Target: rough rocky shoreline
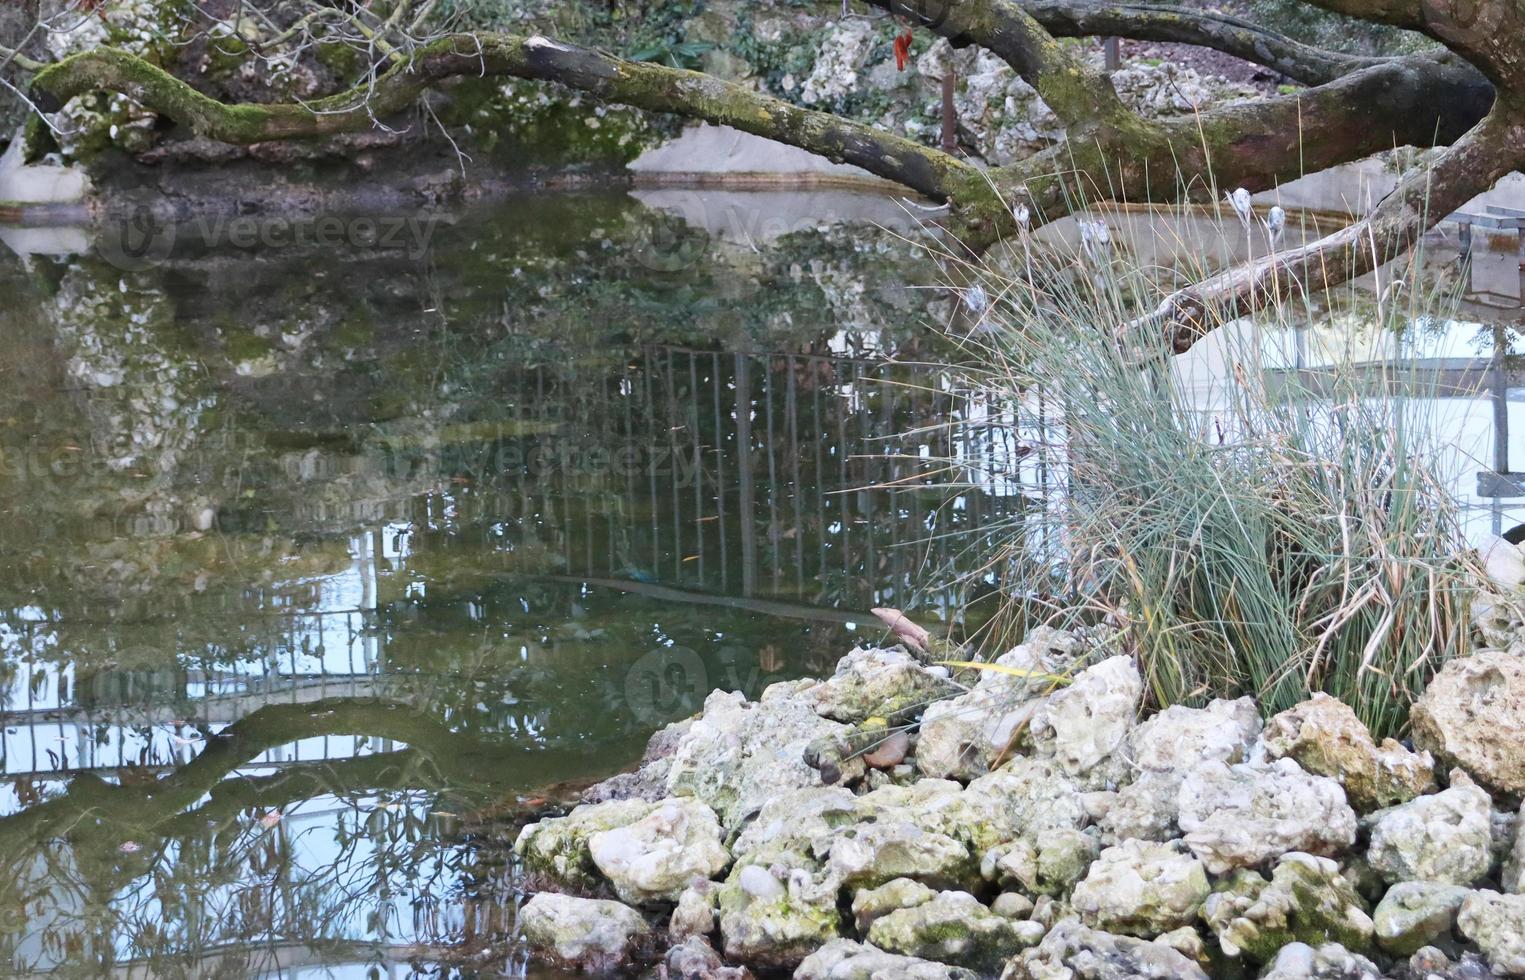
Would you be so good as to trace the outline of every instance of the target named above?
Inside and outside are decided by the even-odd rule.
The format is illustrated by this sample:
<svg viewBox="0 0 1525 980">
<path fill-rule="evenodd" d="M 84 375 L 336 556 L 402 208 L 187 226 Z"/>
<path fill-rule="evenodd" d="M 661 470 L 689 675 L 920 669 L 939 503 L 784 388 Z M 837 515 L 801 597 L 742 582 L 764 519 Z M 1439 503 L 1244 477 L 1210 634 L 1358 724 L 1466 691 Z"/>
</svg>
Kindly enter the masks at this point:
<svg viewBox="0 0 1525 980">
<path fill-rule="evenodd" d="M 1137 666 L 1106 630 L 1071 633 L 1041 628 L 995 662 L 1004 669 L 952 674 L 899 648 L 855 648 L 829 678 L 775 684 L 755 702 L 717 690 L 698 715 L 654 735 L 640 769 L 600 784 L 570 813 L 525 826 L 514 847 L 536 892 L 520 911 L 523 934 L 538 957 L 577 969 L 688 978 L 787 974 L 802 978 L 1317 978 L 1324 979 L 1525 977 L 1525 835 L 1517 831 L 1525 780 L 1525 644 L 1477 651 L 1444 667 L 1411 714 L 1414 746 L 1374 740 L 1349 706 L 1320 695 L 1264 722 L 1249 698 L 1141 715 L 1145 686 Z"/>
</svg>

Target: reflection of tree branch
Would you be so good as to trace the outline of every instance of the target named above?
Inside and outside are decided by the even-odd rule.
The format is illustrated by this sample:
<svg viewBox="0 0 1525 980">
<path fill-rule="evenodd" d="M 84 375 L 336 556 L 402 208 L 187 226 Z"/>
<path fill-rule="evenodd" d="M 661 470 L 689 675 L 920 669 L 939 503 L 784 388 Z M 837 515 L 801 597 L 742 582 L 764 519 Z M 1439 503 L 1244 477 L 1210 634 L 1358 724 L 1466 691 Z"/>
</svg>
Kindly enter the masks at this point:
<svg viewBox="0 0 1525 980">
<path fill-rule="evenodd" d="M 397 751 L 337 760 L 291 764 L 269 776 L 223 780 L 211 789 L 209 800 L 201 806 L 166 819 L 155 829 L 168 836 L 191 833 L 213 824 L 224 824 L 248 809 L 281 810 L 294 803 L 325 794 L 342 796 L 362 791 L 381 792 L 408 789 L 438 789 L 448 782 L 427 757 L 412 748 Z"/>
<path fill-rule="evenodd" d="M 788 618 L 825 622 L 850 623 L 872 622 L 874 618 L 871 613 L 782 601 L 728 596 L 618 578 L 601 578 L 582 576 L 545 575 L 540 577 L 547 581 L 562 583 L 576 583 L 641 595 L 665 601 L 720 606 Z"/>
<path fill-rule="evenodd" d="M 64 837 L 85 821 L 106 832 L 89 835 L 88 846 L 113 850 L 123 841 L 160 832 L 161 825 L 196 805 L 206 795 L 272 792 L 272 776 L 243 791 L 224 778 L 263 752 L 300 739 L 328 735 L 355 735 L 390 739 L 406 743 L 416 758 L 430 762 L 430 785 L 437 780 L 490 793 L 501 787 L 547 782 L 597 770 L 601 761 L 580 748 L 531 750 L 516 744 L 495 745 L 452 731 L 433 718 L 403 703 L 338 698 L 298 705 L 269 705 L 259 708 L 211 739 L 200 755 L 160 780 L 140 784 L 112 785 L 93 775 L 77 776 L 63 795 L 0 820 L 0 855 L 10 856 L 40 835 Z M 358 778 L 383 776 L 386 765 L 398 762 L 395 757 L 373 770 L 359 764 L 339 771 Z M 304 787 L 321 792 L 335 792 L 312 772 Z M 408 768 L 409 778 L 416 778 L 425 768 L 418 764 Z M 293 799 L 300 781 L 289 788 Z M 351 784 L 350 791 L 371 787 Z"/>
</svg>

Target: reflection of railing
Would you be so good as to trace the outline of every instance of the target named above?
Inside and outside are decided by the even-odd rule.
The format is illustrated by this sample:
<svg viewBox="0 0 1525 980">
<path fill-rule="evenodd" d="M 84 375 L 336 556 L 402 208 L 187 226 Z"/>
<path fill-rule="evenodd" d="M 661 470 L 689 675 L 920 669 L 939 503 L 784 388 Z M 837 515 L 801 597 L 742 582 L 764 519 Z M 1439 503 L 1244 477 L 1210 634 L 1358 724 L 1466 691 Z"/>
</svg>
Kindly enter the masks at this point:
<svg viewBox="0 0 1525 980">
<path fill-rule="evenodd" d="M 824 355 L 740 354 L 655 345 L 614 363 L 513 371 L 501 398 L 480 400 L 503 416 L 413 433 L 389 433 L 343 448 L 333 471 L 405 474 L 377 524 L 351 536 L 351 569 L 274 595 L 254 590 L 234 604 L 219 600 L 194 607 L 203 641 L 189 641 L 171 628 L 173 617 L 151 623 L 17 622 L 13 647 L 40 664 L 67 652 L 70 631 L 88 627 L 117 641 L 152 625 L 149 641 L 176 643 L 176 667 L 42 679 L 27 666 L 8 683 L 9 730 L 0 752 L 7 776 L 173 767 L 200 751 L 191 729 L 216 732 L 264 703 L 299 703 L 337 695 L 408 700 L 422 708 L 427 679 L 387 663 L 390 604 L 406 608 L 421 581 L 435 603 L 431 561 L 450 579 L 508 575 L 664 589 L 673 602 L 734 598 L 753 613 L 832 621 L 877 604 L 905 605 L 976 546 L 981 529 L 1019 514 L 1024 501 L 1001 475 L 1016 464 L 997 422 L 936 370 Z M 936 478 L 962 487 L 955 495 L 923 477 L 929 460 L 961 459 L 962 473 Z M 295 744 L 303 758 L 346 758 L 362 748 L 342 738 L 337 745 Z M 954 607 L 961 597 L 956 585 L 920 604 Z M 47 657 L 36 657 L 42 635 L 52 637 Z M 435 489 L 418 494 L 419 477 Z M 251 765 L 281 764 L 275 755 Z"/>
<path fill-rule="evenodd" d="M 0 686 L 5 725 L 0 735 L 0 773 L 9 778 L 42 774 L 58 778 L 89 770 L 131 769 L 140 772 L 163 772 L 190 760 L 205 743 L 201 733 L 214 734 L 261 705 L 274 703 L 305 704 L 332 697 L 372 698 L 399 695 L 377 659 L 371 636 L 374 612 L 352 609 L 260 617 L 254 625 L 264 631 L 260 658 L 207 660 L 204 651 L 183 651 L 176 668 L 81 673 L 72 663 L 59 665 L 28 658 L 13 658 L 10 675 Z M 346 758 L 381 749 L 349 736 L 299 740 L 249 761 L 248 768 L 256 770 L 304 759 Z M 36 649 L 38 634 L 58 628 L 56 623 L 22 622 L 8 625 L 7 637 L 15 649 Z"/>
<path fill-rule="evenodd" d="M 511 459 L 478 482 L 470 470 L 459 475 L 474 482 L 471 494 L 444 491 L 410 515 L 417 544 L 435 532 L 455 536 L 472 523 L 494 525 L 496 549 L 507 555 L 539 554 L 560 573 L 653 582 L 726 594 L 804 597 L 823 606 L 880 604 L 918 592 L 971 543 L 961 536 L 1020 510 L 1023 501 L 993 487 L 955 497 L 919 477 L 927 462 L 969 453 L 968 435 L 946 425 L 969 416 L 968 395 L 950 389 L 939 371 L 828 356 L 732 354 L 667 346 L 648 347 L 595 385 L 582 372 L 541 369 L 521 375 L 508 397 L 516 409 L 513 424 L 542 434 L 508 439 Z M 1006 464 L 985 460 L 977 469 L 991 473 Z"/>
</svg>

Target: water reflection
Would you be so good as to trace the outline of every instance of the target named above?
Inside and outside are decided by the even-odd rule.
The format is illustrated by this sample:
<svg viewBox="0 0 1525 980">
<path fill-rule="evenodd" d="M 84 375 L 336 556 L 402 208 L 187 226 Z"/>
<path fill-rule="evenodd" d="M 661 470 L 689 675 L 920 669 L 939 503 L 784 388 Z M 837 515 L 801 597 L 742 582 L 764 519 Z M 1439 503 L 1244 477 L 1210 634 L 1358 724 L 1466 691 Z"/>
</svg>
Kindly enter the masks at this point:
<svg viewBox="0 0 1525 980">
<path fill-rule="evenodd" d="M 1480 232 L 1464 250 L 1450 223 L 1427 236 L 1417 261 L 1409 253 L 1321 299 L 1303 324 L 1289 331 L 1272 317 L 1248 318 L 1214 332 L 1174 363 L 1177 380 L 1192 404 L 1206 413 L 1218 411 L 1236 395 L 1235 363 L 1248 357 L 1284 373 L 1297 391 L 1318 392 L 1337 376 L 1364 376 L 1374 395 L 1403 397 L 1412 403 L 1412 417 L 1425 420 L 1444 445 L 1437 462 L 1440 473 L 1461 499 L 1466 534 L 1475 544 L 1525 523 L 1525 478 L 1512 467 L 1525 465 L 1520 435 L 1525 432 L 1525 363 L 1521 324 L 1525 322 L 1525 268 L 1519 233 L 1513 230 L 1485 239 Z M 1181 283 L 1267 250 L 1263 228 L 1244 229 L 1230 213 L 1135 210 L 1108 213 L 1107 219 L 1130 262 Z M 1296 246 L 1332 229 L 1332 219 L 1304 212 L 1289 220 L 1285 245 Z M 1410 328 L 1401 336 L 1376 324 L 1406 319 L 1380 315 L 1384 303 L 1412 312 Z M 1066 222 L 1044 230 L 1045 236 L 1078 248 L 1075 224 Z M 1520 182 L 1511 180 L 1501 193 L 1518 194 Z M 1315 203 L 1339 203 L 1315 195 Z M 1509 204 L 1523 203 L 1513 197 L 1500 197 Z"/>
<path fill-rule="evenodd" d="M 692 711 L 712 687 L 759 692 L 770 680 L 826 670 L 867 627 L 867 608 L 895 604 L 950 619 L 989 584 L 965 576 L 1024 513 L 1023 486 L 1042 488 L 992 407 L 952 390 L 941 371 L 903 364 L 937 359 L 921 323 L 949 319 L 947 296 L 917 289 L 937 275 L 915 248 L 894 237 L 767 221 L 767 202 L 713 201 L 694 224 L 690 198 L 552 195 L 438 220 L 427 251 L 248 247 L 182 230 L 143 268 L 81 255 L 71 235 L 31 235 L 27 265 L 0 265 L 5 345 L 0 392 L 0 950 L 11 974 L 79 976 L 496 976 L 516 970 L 514 873 L 504 848 L 515 819 L 546 796 L 632 763 L 653 727 Z M 1464 307 L 1479 323 L 1436 330 L 1422 356 L 1432 371 L 1451 371 L 1457 474 L 1511 471 L 1513 332 Z M 1161 271 L 1229 261 L 1257 242 L 1210 220 L 1116 215 L 1114 238 Z M 1288 371 L 1315 372 L 1348 354 L 1380 366 L 1389 348 L 1343 323 L 1281 338 Z M 1182 360 L 1182 378 L 1209 410 L 1232 359 L 1226 333 Z M 1477 513 L 1498 529 L 1517 520 L 1505 483 L 1478 483 Z M 1441 284 L 1464 268 L 1442 254 L 1426 273 Z M 924 460 L 945 457 L 963 467 L 928 479 Z"/>
<path fill-rule="evenodd" d="M 867 250 L 846 234 L 784 234 L 767 250 L 725 241 L 680 268 L 630 258 L 667 218 L 619 198 L 570 196 L 442 226 L 427 254 L 192 246 L 179 238 L 158 264 L 126 270 L 95 257 L 32 257 L 29 268 L 5 269 L 6 382 L 0 391 L 0 679 L 0 950 L 11 974 L 81 976 L 498 975 L 516 968 L 509 826 L 541 796 L 632 763 L 653 727 L 691 712 L 714 686 L 758 693 L 769 681 L 830 668 L 878 604 L 911 604 L 952 617 L 969 595 L 919 591 L 981 547 L 980 535 L 1021 515 L 1022 498 L 995 483 L 953 495 L 918 478 L 919 459 L 990 451 L 938 423 L 979 414 L 933 370 L 884 364 L 884 352 L 918 353 L 912 252 L 887 238 Z"/>
</svg>

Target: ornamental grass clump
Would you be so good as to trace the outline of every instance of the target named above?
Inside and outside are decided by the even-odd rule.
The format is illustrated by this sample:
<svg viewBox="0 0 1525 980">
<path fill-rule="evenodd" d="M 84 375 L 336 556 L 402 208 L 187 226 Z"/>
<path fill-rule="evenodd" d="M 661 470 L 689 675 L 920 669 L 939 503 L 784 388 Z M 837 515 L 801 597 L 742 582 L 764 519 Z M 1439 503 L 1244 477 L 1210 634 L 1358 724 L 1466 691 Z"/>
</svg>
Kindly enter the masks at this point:
<svg viewBox="0 0 1525 980">
<path fill-rule="evenodd" d="M 1158 295 L 1160 271 L 1132 266 L 1083 226 L 1080 249 L 1037 245 L 1029 235 L 1005 260 L 955 270 L 966 283 L 979 282 L 985 301 L 977 312 L 966 302 L 952 330 L 964 354 L 961 379 L 982 411 L 961 422 L 966 443 L 983 449 L 955 461 L 971 484 L 1007 486 L 1034 499 L 1028 515 L 1011 523 L 1004 547 L 979 567 L 1003 604 L 979 637 L 987 652 L 1005 650 L 1033 619 L 1116 623 L 1136 653 L 1155 702 L 1162 705 L 1252 694 L 1268 715 L 1322 691 L 1342 699 L 1380 736 L 1402 731 L 1410 704 L 1442 662 L 1463 649 L 1471 579 L 1456 501 L 1439 472 L 1444 443 L 1432 425 L 1435 389 L 1407 355 L 1422 334 L 1440 323 L 1438 298 L 1418 287 L 1383 290 L 1381 301 L 1347 288 L 1338 296 L 1305 297 L 1221 327 L 1187 359 L 1165 353 L 1160 338 L 1118 330 Z M 1361 344 L 1364 356 L 1316 358 L 1318 370 L 1305 369 L 1309 335 L 1325 347 Z M 1331 333 L 1326 314 L 1332 306 L 1341 327 Z M 990 445 L 1007 446 L 989 466 Z"/>
</svg>

